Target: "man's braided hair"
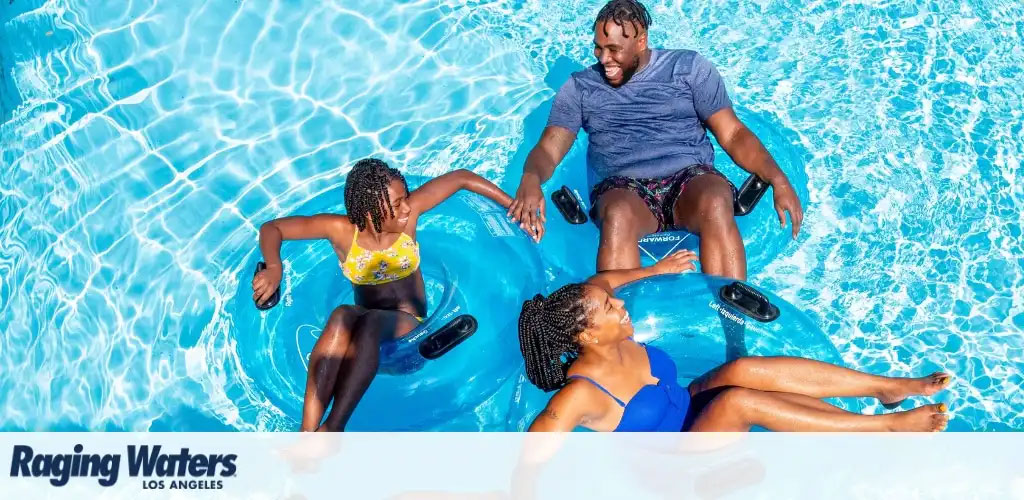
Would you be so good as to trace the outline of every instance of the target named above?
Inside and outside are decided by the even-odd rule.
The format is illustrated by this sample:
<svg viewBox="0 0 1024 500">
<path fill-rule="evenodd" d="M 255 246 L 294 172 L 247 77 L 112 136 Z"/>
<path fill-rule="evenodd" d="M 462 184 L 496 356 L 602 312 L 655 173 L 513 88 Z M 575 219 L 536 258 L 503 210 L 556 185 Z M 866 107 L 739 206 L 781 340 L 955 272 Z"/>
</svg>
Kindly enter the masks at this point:
<svg viewBox="0 0 1024 500">
<path fill-rule="evenodd" d="M 608 36 L 606 22 L 611 21 L 623 28 L 627 22 L 633 26 L 635 33 L 639 34 L 641 27 L 644 31 L 648 30 L 652 22 L 651 16 L 645 7 L 639 2 L 635 0 L 612 0 L 605 5 L 598 13 L 594 26 L 595 31 L 599 25 L 605 30 L 604 34 Z"/>
</svg>

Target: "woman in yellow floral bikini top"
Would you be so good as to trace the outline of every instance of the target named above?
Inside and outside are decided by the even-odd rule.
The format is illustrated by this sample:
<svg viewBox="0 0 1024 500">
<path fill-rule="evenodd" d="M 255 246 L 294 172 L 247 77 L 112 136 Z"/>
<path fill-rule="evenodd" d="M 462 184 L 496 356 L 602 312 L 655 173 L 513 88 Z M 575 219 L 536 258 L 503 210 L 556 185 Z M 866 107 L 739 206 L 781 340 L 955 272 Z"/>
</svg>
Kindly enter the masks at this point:
<svg viewBox="0 0 1024 500">
<path fill-rule="evenodd" d="M 367 250 L 357 246 L 358 231 L 353 231 L 353 236 L 348 254 L 344 262 L 340 263 L 344 276 L 357 285 L 377 285 L 392 282 L 406 277 L 417 270 L 420 260 L 418 244 L 407 234 L 402 233 L 391 247 L 384 250 Z"/>
<path fill-rule="evenodd" d="M 415 239 L 418 217 L 462 189 L 480 194 L 507 208 L 512 202 L 511 197 L 487 180 L 467 170 L 457 170 L 431 180 L 410 193 L 401 173 L 380 160 L 366 159 L 358 162 L 346 177 L 345 204 L 347 215 L 325 214 L 280 218 L 263 224 L 260 229 L 260 246 L 267 267 L 253 278 L 254 300 L 259 304 L 265 303 L 278 289 L 282 277 L 280 249 L 282 240 L 327 239 L 338 255 L 343 275 L 354 284 L 355 305 L 340 305 L 333 311 L 310 356 L 301 430 L 343 430 L 354 408 L 376 374 L 380 341 L 406 335 L 415 328 L 427 313 L 426 295 L 420 264 L 419 246 Z M 325 410 L 333 399 L 331 411 L 324 420 Z"/>
</svg>

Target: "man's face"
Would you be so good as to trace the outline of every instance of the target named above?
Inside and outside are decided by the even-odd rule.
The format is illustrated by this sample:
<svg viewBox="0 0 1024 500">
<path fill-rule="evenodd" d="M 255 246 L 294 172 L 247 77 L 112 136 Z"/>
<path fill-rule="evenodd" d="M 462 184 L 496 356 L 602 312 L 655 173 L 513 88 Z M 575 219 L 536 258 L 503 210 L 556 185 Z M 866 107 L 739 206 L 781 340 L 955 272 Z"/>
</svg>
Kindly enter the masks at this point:
<svg viewBox="0 0 1024 500">
<path fill-rule="evenodd" d="M 645 31 L 638 25 L 634 23 L 625 23 L 622 27 L 611 20 L 595 24 L 594 37 L 594 54 L 603 68 L 604 78 L 613 87 L 619 87 L 629 81 L 640 65 L 640 57 L 647 48 L 647 36 Z"/>
</svg>

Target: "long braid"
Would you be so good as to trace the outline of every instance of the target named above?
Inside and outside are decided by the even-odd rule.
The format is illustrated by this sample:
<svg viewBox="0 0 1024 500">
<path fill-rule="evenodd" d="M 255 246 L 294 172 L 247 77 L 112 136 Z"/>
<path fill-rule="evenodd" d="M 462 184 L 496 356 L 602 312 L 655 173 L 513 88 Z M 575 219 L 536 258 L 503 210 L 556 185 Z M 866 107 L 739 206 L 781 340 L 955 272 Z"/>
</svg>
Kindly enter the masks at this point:
<svg viewBox="0 0 1024 500">
<path fill-rule="evenodd" d="M 368 215 L 371 220 L 376 231 L 381 231 L 385 211 L 394 218 L 394 212 L 388 192 L 388 186 L 392 180 L 399 180 L 407 187 L 404 177 L 397 169 L 389 167 L 386 163 L 378 159 L 360 159 L 346 177 L 345 202 L 346 212 L 352 222 L 362 231 L 366 229 Z"/>
<path fill-rule="evenodd" d="M 579 284 L 570 284 L 562 287 L 546 298 L 539 294 L 532 299 L 524 302 L 518 324 L 520 347 L 525 363 L 527 375 L 533 384 L 545 391 L 556 390 L 565 384 L 569 365 L 578 357 L 580 350 L 577 336 L 589 326 L 588 308 L 584 299 L 584 287 Z"/>
<path fill-rule="evenodd" d="M 611 21 L 622 27 L 626 23 L 630 23 L 638 34 L 640 30 L 637 25 L 643 28 L 644 31 L 648 30 L 652 22 L 651 16 L 646 8 L 639 2 L 635 0 L 612 0 L 605 5 L 599 12 L 594 26 L 595 30 L 598 25 L 604 26 L 607 21 Z M 604 27 L 606 36 L 608 35 L 606 26 Z"/>
</svg>

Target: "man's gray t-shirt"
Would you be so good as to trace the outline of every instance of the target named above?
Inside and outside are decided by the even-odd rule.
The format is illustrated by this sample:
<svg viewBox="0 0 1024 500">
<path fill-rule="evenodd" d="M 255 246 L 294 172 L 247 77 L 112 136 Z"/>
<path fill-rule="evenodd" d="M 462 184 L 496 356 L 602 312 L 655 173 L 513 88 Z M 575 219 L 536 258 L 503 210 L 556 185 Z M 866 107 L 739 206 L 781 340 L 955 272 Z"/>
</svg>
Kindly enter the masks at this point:
<svg viewBox="0 0 1024 500">
<path fill-rule="evenodd" d="M 620 88 L 614 88 L 604 79 L 601 66 L 596 64 L 573 74 L 558 92 L 549 115 L 548 126 L 558 126 L 576 133 L 582 127 L 589 135 L 588 163 L 599 179 L 617 175 L 638 178 L 665 177 L 693 164 L 713 164 L 714 152 L 703 123 L 717 111 L 732 106 L 718 71 L 710 62 L 694 51 L 652 49 L 649 63 Z"/>
</svg>

